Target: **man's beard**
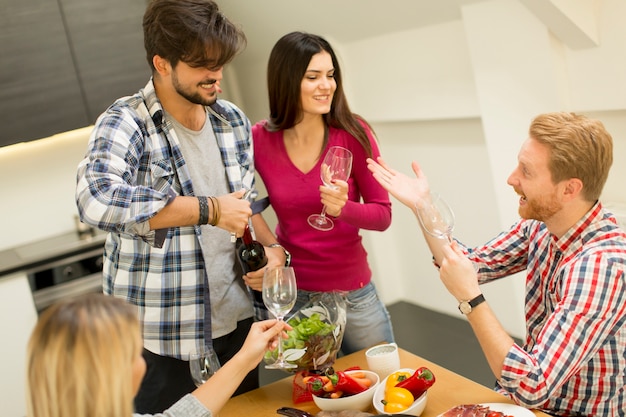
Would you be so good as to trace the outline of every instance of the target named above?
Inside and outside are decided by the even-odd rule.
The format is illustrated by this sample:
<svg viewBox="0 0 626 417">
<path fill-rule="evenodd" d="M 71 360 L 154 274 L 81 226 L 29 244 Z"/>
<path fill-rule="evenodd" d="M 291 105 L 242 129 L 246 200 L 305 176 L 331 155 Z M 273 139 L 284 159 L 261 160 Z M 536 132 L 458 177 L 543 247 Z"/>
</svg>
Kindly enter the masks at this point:
<svg viewBox="0 0 626 417">
<path fill-rule="evenodd" d="M 548 198 L 539 200 L 535 199 L 531 200 L 527 200 L 527 204 L 524 206 L 520 206 L 519 213 L 522 218 L 528 219 L 532 219 L 545 222 L 562 209 L 562 206 L 553 195 Z"/>
<path fill-rule="evenodd" d="M 209 98 L 204 98 L 199 92 L 195 91 L 187 91 L 182 84 L 178 80 L 176 71 L 172 71 L 172 83 L 175 90 L 178 94 L 193 104 L 197 104 L 205 106 L 209 106 L 213 104 L 217 101 L 217 89 L 215 92 L 214 96 Z M 210 80 L 207 84 L 211 83 L 215 84 L 217 82 L 214 80 Z"/>
</svg>

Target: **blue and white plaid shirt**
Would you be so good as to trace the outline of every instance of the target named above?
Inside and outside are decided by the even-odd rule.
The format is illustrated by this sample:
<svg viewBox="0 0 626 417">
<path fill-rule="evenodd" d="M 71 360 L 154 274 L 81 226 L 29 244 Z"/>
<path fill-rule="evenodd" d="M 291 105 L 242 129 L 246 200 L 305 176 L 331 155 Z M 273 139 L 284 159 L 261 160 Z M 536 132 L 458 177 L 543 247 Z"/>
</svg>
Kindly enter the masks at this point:
<svg viewBox="0 0 626 417">
<path fill-rule="evenodd" d="M 205 329 L 210 329 L 211 323 L 204 320 L 205 264 L 199 238 L 201 231 L 199 226 L 179 227 L 150 232 L 148 221 L 178 195 L 194 195 L 189 171 L 179 147 L 179 141 L 170 123 L 163 118 L 163 111 L 151 79 L 146 86 L 135 95 L 119 99 L 99 117 L 91 135 L 85 159 L 78 165 L 76 199 L 81 219 L 88 224 L 110 232 L 105 243 L 103 281 L 104 292 L 125 299 L 138 307 L 139 317 L 142 322 L 145 347 L 156 354 L 186 359 L 186 353 L 204 342 Z M 216 104 L 207 108 L 211 124 L 216 136 L 231 192 L 244 188 L 254 190 L 254 163 L 249 121 L 240 109 L 225 100 L 218 100 Z"/>
</svg>

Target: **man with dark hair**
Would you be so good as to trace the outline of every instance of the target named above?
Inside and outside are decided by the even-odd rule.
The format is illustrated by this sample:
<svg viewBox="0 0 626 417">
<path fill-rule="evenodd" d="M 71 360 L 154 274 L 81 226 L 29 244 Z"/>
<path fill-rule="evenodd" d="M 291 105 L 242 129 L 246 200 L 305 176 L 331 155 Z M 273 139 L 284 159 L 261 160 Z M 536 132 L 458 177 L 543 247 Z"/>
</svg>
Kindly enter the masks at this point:
<svg viewBox="0 0 626 417">
<path fill-rule="evenodd" d="M 196 387 L 190 377 L 187 360 L 190 351 L 203 345 L 213 346 L 223 364 L 240 349 L 253 321 L 253 307 L 235 259 L 234 237 L 241 237 L 252 213 L 251 204 L 243 194 L 249 189 L 251 200 L 256 197 L 252 146 L 249 120 L 234 104 L 217 98 L 223 69 L 245 45 L 245 35 L 220 12 L 217 5 L 209 0 L 152 0 L 148 6 L 143 20 L 145 48 L 153 76 L 143 89 L 134 95 L 117 100 L 98 119 L 91 135 L 86 156 L 78 165 L 76 199 L 82 221 L 109 232 L 105 245 L 103 279 L 104 292 L 136 305 L 142 322 L 147 373 L 136 399 L 136 412 L 141 413 L 159 413 Z M 236 394 L 258 387 L 258 370 L 253 370 L 244 381 Z M 271 264 L 284 264 L 283 251 L 267 250 Z"/>
</svg>

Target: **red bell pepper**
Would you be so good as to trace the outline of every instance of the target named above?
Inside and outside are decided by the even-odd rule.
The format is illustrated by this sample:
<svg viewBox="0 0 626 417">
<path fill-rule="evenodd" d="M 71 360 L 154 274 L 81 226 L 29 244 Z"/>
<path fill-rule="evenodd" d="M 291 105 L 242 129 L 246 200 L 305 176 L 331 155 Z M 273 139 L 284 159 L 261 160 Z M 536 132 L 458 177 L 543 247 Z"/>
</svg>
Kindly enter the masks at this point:
<svg viewBox="0 0 626 417">
<path fill-rule="evenodd" d="M 322 378 L 322 377 L 318 375 L 314 375 L 309 377 L 306 382 L 308 391 L 317 396 L 322 396 L 326 393 L 323 388 L 326 382 Z"/>
<path fill-rule="evenodd" d="M 342 371 L 336 371 L 336 372 L 327 374 L 334 386 L 336 391 L 340 391 L 347 395 L 351 395 L 359 393 L 365 391 L 368 387 L 353 378 L 348 374 Z"/>
<path fill-rule="evenodd" d="M 429 388 L 435 383 L 435 377 L 433 373 L 428 368 L 424 367 L 420 367 L 408 378 L 396 384 L 396 387 L 404 388 L 410 391 L 413 395 L 416 400 Z"/>
</svg>

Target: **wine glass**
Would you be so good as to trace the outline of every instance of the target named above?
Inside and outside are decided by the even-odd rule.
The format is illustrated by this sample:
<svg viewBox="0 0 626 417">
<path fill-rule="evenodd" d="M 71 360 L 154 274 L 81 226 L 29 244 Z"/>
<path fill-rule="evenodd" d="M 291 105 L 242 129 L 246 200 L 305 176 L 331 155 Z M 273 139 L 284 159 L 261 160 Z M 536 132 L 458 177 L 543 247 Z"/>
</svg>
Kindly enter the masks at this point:
<svg viewBox="0 0 626 417">
<path fill-rule="evenodd" d="M 453 211 L 443 198 L 438 193 L 431 193 L 430 197 L 430 201 L 421 200 L 416 204 L 416 208 L 419 220 L 424 230 L 430 235 L 440 239 L 446 239 L 451 243 L 451 237 L 454 226 L 455 218 Z"/>
<path fill-rule="evenodd" d="M 189 355 L 189 365 L 192 378 L 196 386 L 199 387 L 203 384 L 221 367 L 216 352 L 210 347 L 203 347 L 196 350 L 192 350 Z"/>
<path fill-rule="evenodd" d="M 322 163 L 320 172 L 321 180 L 327 187 L 336 188 L 332 181 L 339 180 L 347 181 L 350 175 L 352 164 L 352 153 L 347 149 L 337 146 L 333 146 L 328 151 Z M 326 217 L 326 205 L 322 210 L 321 214 L 313 214 L 308 217 L 308 223 L 316 229 L 323 231 L 331 230 L 334 226 L 333 221 Z"/>
<path fill-rule="evenodd" d="M 281 267 L 269 268 L 265 270 L 262 289 L 263 301 L 268 310 L 280 321 L 284 320 L 284 316 L 292 309 L 295 304 L 297 296 L 297 289 L 295 275 L 293 268 L 282 266 Z M 282 337 L 279 336 L 278 347 L 278 357 L 276 362 L 265 366 L 268 369 L 284 369 L 295 368 L 297 365 L 289 363 L 284 360 L 282 348 Z"/>
</svg>

